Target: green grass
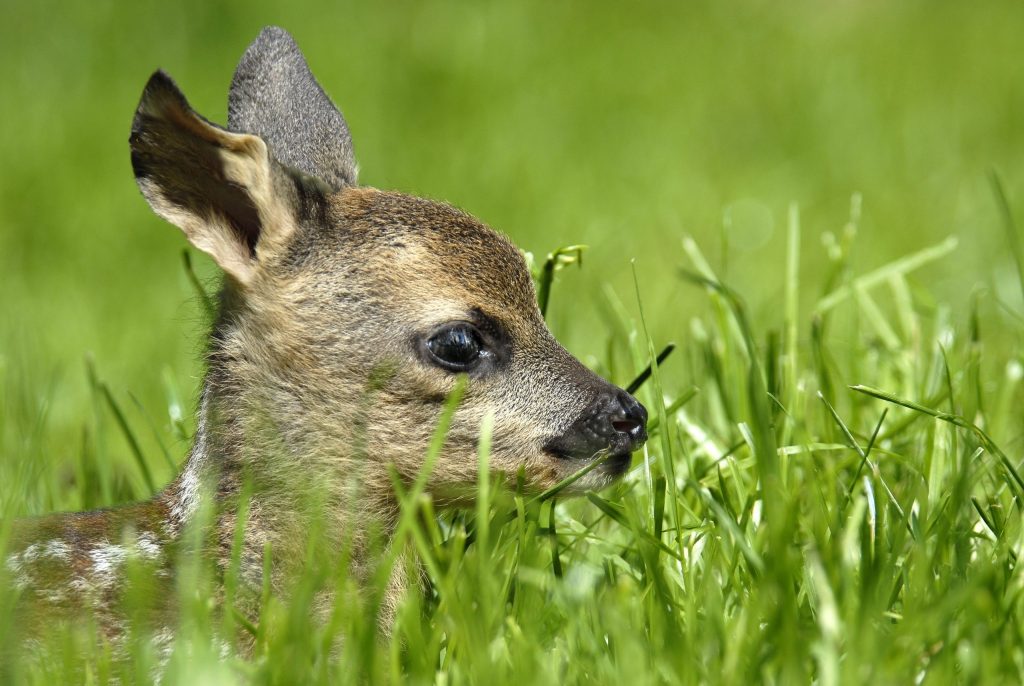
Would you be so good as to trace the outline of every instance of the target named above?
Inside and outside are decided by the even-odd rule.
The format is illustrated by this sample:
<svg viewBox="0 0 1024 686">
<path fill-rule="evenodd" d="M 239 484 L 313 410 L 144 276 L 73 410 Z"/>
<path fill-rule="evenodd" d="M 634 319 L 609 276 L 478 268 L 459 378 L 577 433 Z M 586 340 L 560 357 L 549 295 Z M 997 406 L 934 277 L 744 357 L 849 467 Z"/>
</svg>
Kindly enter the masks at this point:
<svg viewBox="0 0 1024 686">
<path fill-rule="evenodd" d="M 638 392 L 651 410 L 651 439 L 622 484 L 575 500 L 559 500 L 556 488 L 541 494 L 508 493 L 481 477 L 475 509 L 437 516 L 419 481 L 406 489 L 396 482 L 404 513 L 396 538 L 420 560 L 429 580 L 427 594 L 407 597 L 390 640 L 376 635 L 375 613 L 392 564 L 406 564 L 402 556 L 379 554 L 378 583 L 362 589 L 345 572 L 344 551 L 323 552 L 312 538 L 305 572 L 287 601 L 266 591 L 258 624 L 250 624 L 214 602 L 213 577 L 201 556 L 185 551 L 177 564 L 181 627 L 164 683 L 359 683 L 365 680 L 422 683 L 748 683 L 756 681 L 791 683 L 1006 683 L 1024 675 L 1021 576 L 1016 567 L 1021 544 L 1019 431 L 1020 357 L 984 358 L 985 337 L 974 327 L 925 315 L 906 278 L 928 249 L 868 274 L 849 273 L 824 291 L 818 308 L 805 313 L 791 301 L 800 287 L 795 264 L 776 271 L 791 299 L 767 332 L 751 325 L 742 298 L 718 279 L 693 241 L 685 242 L 690 260 L 679 279 L 712 305 L 709 316 L 691 322 L 685 343 L 655 366 Z M 140 637 L 127 658 L 117 658 L 85 628 L 53 631 L 57 660 L 5 663 L 5 675 L 24 683 L 103 682 L 111 673 L 129 681 L 146 681 L 158 657 Z M 607 322 L 612 339 L 604 369 L 622 383 L 649 363 L 662 342 L 649 339 L 642 316 Z M 100 381 L 95 383 L 96 431 L 130 435 L 134 430 Z M 221 657 L 216 637 L 255 633 L 257 645 L 253 658 Z M 311 621 L 309 608 L 316 588 L 337 589 L 335 615 L 326 625 Z M 101 472 L 77 485 L 84 501 L 119 489 L 116 479 Z M 139 616 L 152 598 L 137 592 L 124 599 L 129 616 Z M 679 395 L 662 390 L 667 378 L 684 377 L 695 387 Z M 789 259 L 796 259 L 800 225 L 795 211 L 791 216 Z M 18 634 L 7 610 L 2 639 L 8 645 Z M 825 258 L 835 270 L 846 271 L 844 252 Z M 486 441 L 480 456 L 480 475 L 488 475 Z M 850 354 L 837 354 L 839 330 Z M 550 298 L 566 297 L 556 282 Z"/>
<path fill-rule="evenodd" d="M 125 139 L 145 78 L 159 65 L 174 75 L 199 111 L 222 122 L 229 74 L 246 43 L 268 22 L 294 32 L 318 76 L 347 114 L 366 183 L 451 200 L 508 233 L 542 265 L 557 246 L 586 243 L 581 269 L 567 263 L 543 293 L 552 330 L 581 360 L 626 386 L 671 342 L 676 346 L 637 391 L 651 411 L 651 439 L 622 485 L 575 500 L 504 494 L 484 481 L 476 508 L 402 531 L 428 571 L 431 592 L 407 599 L 391 642 L 377 640 L 373 618 L 380 593 L 357 589 L 340 564 L 311 555 L 308 573 L 288 603 L 268 593 L 257 625 L 210 607 L 212 579 L 201 558 L 184 553 L 179 564 L 180 641 L 163 683 L 231 682 L 631 683 L 1017 683 L 1024 677 L 1020 572 L 1024 297 L 1018 224 L 1024 199 L 1020 4 L 849 3 L 824 10 L 812 3 L 593 3 L 586 12 L 544 2 L 332 4 L 245 2 L 33 3 L 14 1 L 0 30 L 0 63 L 8 74 L 0 115 L 0 513 L 3 517 L 105 506 L 144 498 L 171 477 L 189 445 L 207 314 L 195 288 L 215 278 L 208 260 L 183 270 L 178 232 L 152 216 L 132 182 Z M 81 627 L 53 632 L 53 657 L 36 666 L 0 652 L 0 682 L 145 682 L 157 656 L 142 639 L 120 662 Z M 309 595 L 324 584 L 339 589 L 339 613 L 329 625 L 310 625 Z M 251 632 L 259 637 L 253 659 L 221 658 L 211 636 Z M 0 645 L 14 645 L 10 592 L 0 593 Z M 126 600 L 130 615 L 151 601 L 141 592 Z"/>
</svg>

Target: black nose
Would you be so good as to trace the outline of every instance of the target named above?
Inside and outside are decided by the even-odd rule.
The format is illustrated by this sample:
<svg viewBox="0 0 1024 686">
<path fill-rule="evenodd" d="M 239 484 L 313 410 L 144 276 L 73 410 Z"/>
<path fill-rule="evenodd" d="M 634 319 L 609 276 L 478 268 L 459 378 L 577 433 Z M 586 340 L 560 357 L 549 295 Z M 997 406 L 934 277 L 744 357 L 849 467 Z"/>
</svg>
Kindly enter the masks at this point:
<svg viewBox="0 0 1024 686">
<path fill-rule="evenodd" d="M 615 387 L 600 395 L 590 404 L 563 434 L 552 439 L 545 446 L 547 451 L 560 457 L 574 459 L 588 459 L 605 452 L 615 455 L 627 455 L 640 447 L 647 439 L 646 425 L 648 416 L 645 408 L 634 397 L 622 390 Z"/>
<path fill-rule="evenodd" d="M 647 440 L 646 426 L 648 418 L 648 414 L 645 407 L 636 400 L 632 395 L 620 390 L 617 394 L 617 400 L 621 411 L 621 415 L 617 412 L 611 415 L 610 422 L 613 429 L 618 433 L 627 435 L 633 444 L 629 451 L 637 449 Z"/>
</svg>

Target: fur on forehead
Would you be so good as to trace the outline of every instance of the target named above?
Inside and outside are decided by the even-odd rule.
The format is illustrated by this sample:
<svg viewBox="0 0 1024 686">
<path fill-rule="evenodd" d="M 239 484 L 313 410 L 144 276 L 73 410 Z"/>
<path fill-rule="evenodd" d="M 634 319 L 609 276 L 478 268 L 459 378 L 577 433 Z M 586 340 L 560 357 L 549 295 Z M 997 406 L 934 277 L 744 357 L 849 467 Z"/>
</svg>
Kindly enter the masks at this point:
<svg viewBox="0 0 1024 686">
<path fill-rule="evenodd" d="M 352 270 L 363 271 L 354 260 L 365 266 L 365 272 L 394 281 L 395 288 L 406 290 L 430 290 L 436 296 L 456 296 L 469 306 L 488 311 L 502 310 L 523 313 L 536 311 L 536 297 L 525 259 L 508 238 L 481 223 L 470 215 L 449 205 L 402 194 L 367 188 L 352 188 L 333 195 L 330 200 L 330 230 L 320 232 L 317 240 L 330 254 L 342 255 Z"/>
</svg>

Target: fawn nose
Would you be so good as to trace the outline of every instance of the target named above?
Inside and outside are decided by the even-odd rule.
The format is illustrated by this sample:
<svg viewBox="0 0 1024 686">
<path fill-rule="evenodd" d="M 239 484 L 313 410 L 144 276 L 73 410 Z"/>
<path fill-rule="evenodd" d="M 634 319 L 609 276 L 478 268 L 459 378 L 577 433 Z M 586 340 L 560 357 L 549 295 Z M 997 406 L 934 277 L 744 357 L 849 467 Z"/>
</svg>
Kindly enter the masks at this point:
<svg viewBox="0 0 1024 686">
<path fill-rule="evenodd" d="M 631 395 L 623 391 L 619 391 L 617 400 L 621 409 L 621 415 L 615 414 L 611 420 L 611 425 L 615 432 L 626 435 L 631 442 L 630 452 L 640 447 L 647 439 L 646 425 L 648 418 L 647 409 Z"/>
<path fill-rule="evenodd" d="M 602 452 L 618 455 L 627 455 L 640 447 L 647 439 L 646 425 L 648 415 L 643 405 L 625 391 L 614 387 L 608 391 L 601 393 L 584 411 L 565 433 L 550 440 L 545 447 L 548 452 L 560 457 L 572 459 L 589 459 Z"/>
</svg>

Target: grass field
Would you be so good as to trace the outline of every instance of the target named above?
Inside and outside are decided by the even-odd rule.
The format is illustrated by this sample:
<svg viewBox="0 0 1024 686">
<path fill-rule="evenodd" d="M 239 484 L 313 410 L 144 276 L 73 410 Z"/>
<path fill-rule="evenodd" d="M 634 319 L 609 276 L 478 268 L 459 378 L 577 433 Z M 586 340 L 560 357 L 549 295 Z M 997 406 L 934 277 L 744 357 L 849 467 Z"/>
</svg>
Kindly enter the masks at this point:
<svg viewBox="0 0 1024 686">
<path fill-rule="evenodd" d="M 126 133 L 143 83 L 157 65 L 171 72 L 201 113 L 223 122 L 227 82 L 239 54 L 265 23 L 290 28 L 351 125 L 364 183 L 450 200 L 506 232 L 539 262 L 558 246 L 586 243 L 583 265 L 558 272 L 548 319 L 559 340 L 597 371 L 625 386 L 671 341 L 677 346 L 637 392 L 651 411 L 651 439 L 622 485 L 576 500 L 504 494 L 485 486 L 477 509 L 402 530 L 428 569 L 430 593 L 409 599 L 390 642 L 374 637 L 374 593 L 358 593 L 340 566 L 325 566 L 312 555 L 308 574 L 289 603 L 268 597 L 258 625 L 246 626 L 210 607 L 209 572 L 194 556 L 181 559 L 182 628 L 164 683 L 340 683 L 370 680 L 451 683 L 1019 683 L 1024 677 L 1023 579 L 1016 568 L 1021 542 L 1023 280 L 1015 221 L 1024 211 L 1024 68 L 1018 45 L 1024 5 L 842 3 L 825 12 L 810 3 L 591 4 L 584 10 L 543 3 L 292 5 L 191 2 L 10 3 L 0 33 L 0 65 L 7 76 L 0 105 L 0 508 L 9 517 L 130 502 L 170 479 L 188 448 L 206 323 L 182 257 L 184 240 L 150 212 L 131 179 Z M 157 657 L 143 640 L 120 662 L 83 627 L 54 633 L 55 658 L 32 666 L 4 654 L 0 680 L 25 683 L 147 681 Z M 311 627 L 307 612 L 311 590 L 326 584 L 342 590 L 336 623 Z M 252 631 L 259 637 L 252 660 L 221 656 L 210 636 Z M 17 636 L 7 591 L 0 595 L 0 646 Z M 208 261 L 192 254 L 201 281 L 211 289 L 217 276 Z M 329 658 L 343 636 L 343 659 Z"/>
</svg>

